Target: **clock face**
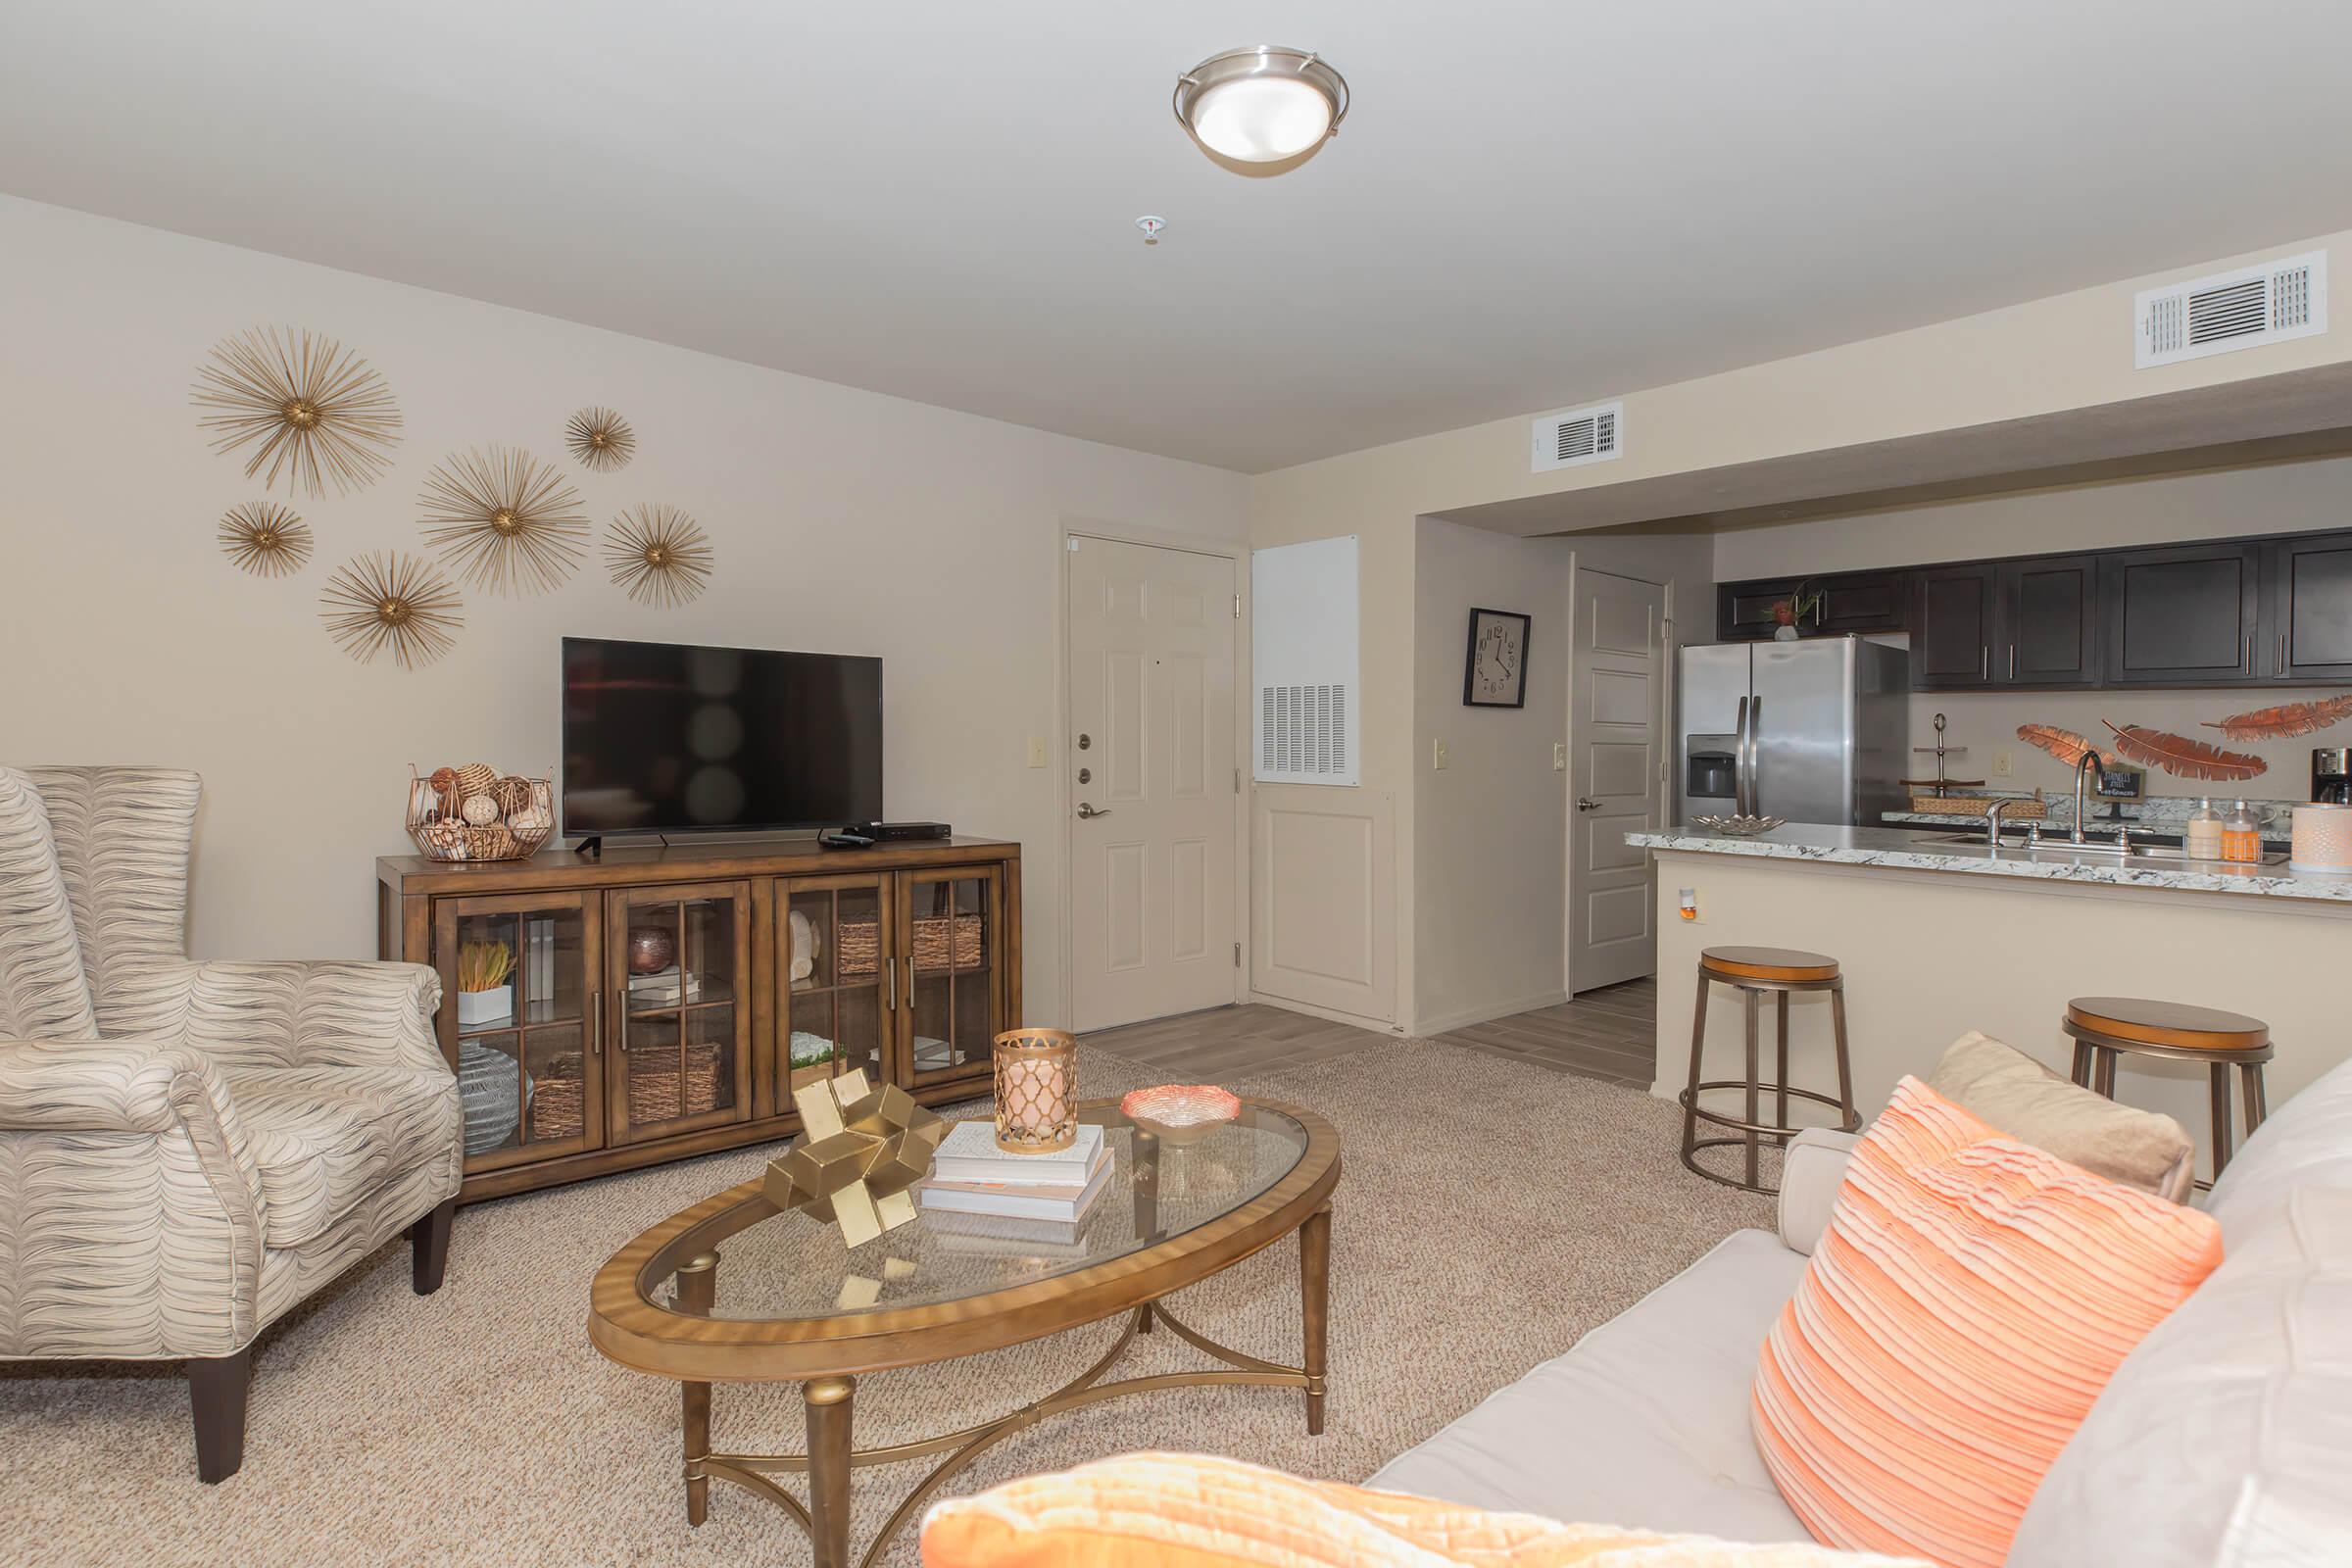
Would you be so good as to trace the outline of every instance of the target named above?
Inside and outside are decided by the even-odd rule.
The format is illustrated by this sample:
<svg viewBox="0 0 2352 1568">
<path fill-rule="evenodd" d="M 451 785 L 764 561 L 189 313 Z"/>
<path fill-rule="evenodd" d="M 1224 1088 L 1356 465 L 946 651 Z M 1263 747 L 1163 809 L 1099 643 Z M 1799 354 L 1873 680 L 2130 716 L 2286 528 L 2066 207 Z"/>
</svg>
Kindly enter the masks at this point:
<svg viewBox="0 0 2352 1568">
<path fill-rule="evenodd" d="M 1472 632 L 1466 700 L 1474 705 L 1516 706 L 1523 699 L 1527 621 L 1518 616 L 1479 611 Z"/>
</svg>

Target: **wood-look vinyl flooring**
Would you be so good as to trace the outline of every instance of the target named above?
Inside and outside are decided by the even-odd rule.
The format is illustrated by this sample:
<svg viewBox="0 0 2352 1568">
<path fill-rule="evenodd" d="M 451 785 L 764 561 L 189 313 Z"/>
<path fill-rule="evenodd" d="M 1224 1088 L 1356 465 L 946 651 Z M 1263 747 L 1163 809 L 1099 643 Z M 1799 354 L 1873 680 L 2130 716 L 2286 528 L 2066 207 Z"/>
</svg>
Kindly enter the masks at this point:
<svg viewBox="0 0 2352 1568">
<path fill-rule="evenodd" d="M 1183 1080 L 1212 1082 L 1325 1061 L 1393 1042 L 1396 1037 L 1260 1004 L 1213 1008 L 1087 1034 L 1084 1042 L 1151 1065 Z M 1436 1037 L 1446 1043 L 1565 1072 L 1647 1091 L 1654 1078 L 1655 979 L 1643 978 L 1587 993 L 1565 1004 L 1478 1024 Z"/>
<path fill-rule="evenodd" d="M 1655 977 L 1645 977 L 1585 993 L 1564 1004 L 1476 1024 L 1436 1037 L 1443 1042 L 1647 1091 L 1655 1078 L 1655 1025 L 1657 993 Z"/>
</svg>

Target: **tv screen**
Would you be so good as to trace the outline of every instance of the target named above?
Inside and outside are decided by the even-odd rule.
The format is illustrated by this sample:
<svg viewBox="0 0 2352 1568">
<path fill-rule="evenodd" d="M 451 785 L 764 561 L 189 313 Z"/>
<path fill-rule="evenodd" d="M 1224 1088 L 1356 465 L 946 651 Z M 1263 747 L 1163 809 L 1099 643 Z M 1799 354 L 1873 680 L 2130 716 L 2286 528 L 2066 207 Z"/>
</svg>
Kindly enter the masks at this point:
<svg viewBox="0 0 2352 1568">
<path fill-rule="evenodd" d="M 563 640 L 563 831 L 567 835 L 638 832 L 669 834 L 824 827 L 882 818 L 882 670 L 878 658 L 567 638 Z"/>
</svg>

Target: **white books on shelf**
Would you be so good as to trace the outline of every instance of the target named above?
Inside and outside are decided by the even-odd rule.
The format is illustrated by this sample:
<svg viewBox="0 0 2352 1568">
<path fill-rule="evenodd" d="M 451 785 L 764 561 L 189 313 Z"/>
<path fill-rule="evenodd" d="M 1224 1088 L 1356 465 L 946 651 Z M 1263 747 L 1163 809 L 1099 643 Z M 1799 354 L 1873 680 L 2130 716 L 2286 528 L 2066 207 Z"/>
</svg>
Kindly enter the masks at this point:
<svg viewBox="0 0 2352 1568">
<path fill-rule="evenodd" d="M 699 1000 L 701 989 L 701 976 L 697 974 L 686 977 L 682 983 L 678 970 L 673 967 L 654 974 L 631 977 L 628 986 L 629 1001 L 634 1004 L 673 1004 L 682 1001 L 690 1003 Z"/>
<path fill-rule="evenodd" d="M 1011 1153 L 997 1148 L 993 1119 L 957 1121 L 938 1148 L 932 1170 L 933 1177 L 941 1181 L 1051 1186 L 1082 1186 L 1102 1161 L 1106 1148 L 1100 1125 L 1080 1125 L 1074 1144 L 1066 1150 L 1036 1153 Z"/>
<path fill-rule="evenodd" d="M 918 1186 L 918 1200 L 923 1210 L 998 1216 L 1011 1219 L 1073 1222 L 1083 1217 L 1110 1181 L 1111 1161 L 1103 1160 L 1083 1185 L 1058 1185 L 949 1182 L 935 1175 Z"/>
</svg>

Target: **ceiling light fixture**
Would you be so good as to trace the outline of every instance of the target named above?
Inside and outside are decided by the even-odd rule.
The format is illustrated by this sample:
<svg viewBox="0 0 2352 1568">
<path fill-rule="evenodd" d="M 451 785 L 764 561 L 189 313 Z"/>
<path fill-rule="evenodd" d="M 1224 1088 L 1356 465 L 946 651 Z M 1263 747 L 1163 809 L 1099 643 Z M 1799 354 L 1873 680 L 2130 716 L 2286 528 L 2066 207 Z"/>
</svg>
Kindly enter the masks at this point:
<svg viewBox="0 0 2352 1568">
<path fill-rule="evenodd" d="M 1349 95 L 1345 78 L 1314 52 L 1263 45 L 1216 54 L 1179 76 L 1172 101 L 1175 117 L 1200 148 L 1223 167 L 1255 176 L 1284 172 L 1310 159 L 1337 130 L 1348 109 Z"/>
</svg>

